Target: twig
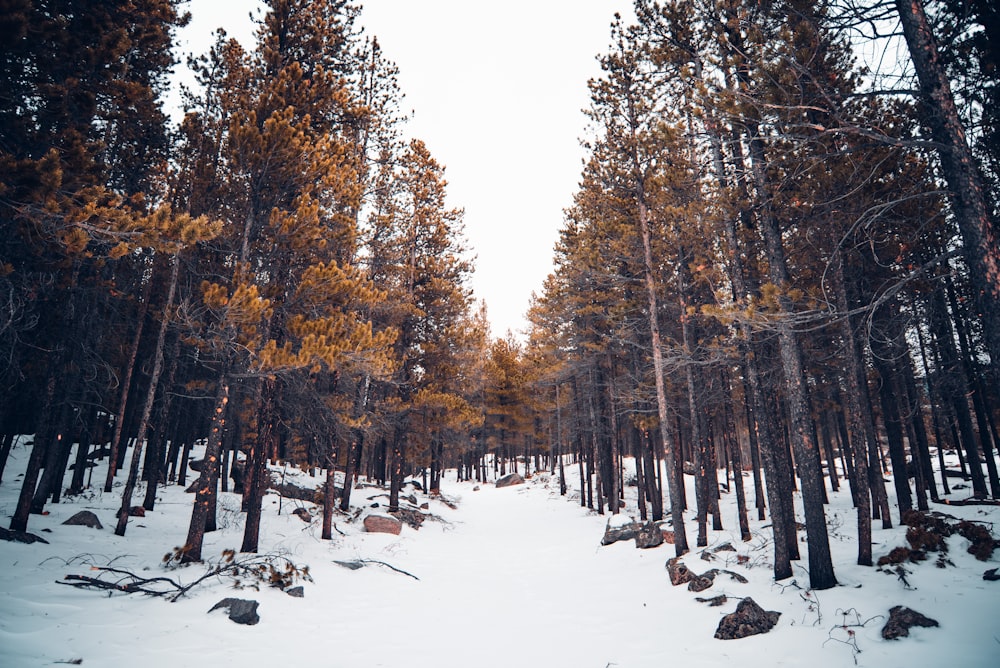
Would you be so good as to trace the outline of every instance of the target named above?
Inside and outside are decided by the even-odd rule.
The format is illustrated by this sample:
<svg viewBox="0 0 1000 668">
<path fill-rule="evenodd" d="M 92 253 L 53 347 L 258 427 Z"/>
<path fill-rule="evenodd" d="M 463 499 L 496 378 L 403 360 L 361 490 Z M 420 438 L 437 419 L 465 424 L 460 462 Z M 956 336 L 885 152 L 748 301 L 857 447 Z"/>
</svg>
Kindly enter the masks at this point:
<svg viewBox="0 0 1000 668">
<path fill-rule="evenodd" d="M 414 579 L 419 581 L 420 578 L 404 570 L 398 568 L 392 565 L 382 561 L 370 559 L 361 559 L 360 562 L 363 563 L 372 563 L 385 566 L 398 573 L 406 575 Z"/>
</svg>

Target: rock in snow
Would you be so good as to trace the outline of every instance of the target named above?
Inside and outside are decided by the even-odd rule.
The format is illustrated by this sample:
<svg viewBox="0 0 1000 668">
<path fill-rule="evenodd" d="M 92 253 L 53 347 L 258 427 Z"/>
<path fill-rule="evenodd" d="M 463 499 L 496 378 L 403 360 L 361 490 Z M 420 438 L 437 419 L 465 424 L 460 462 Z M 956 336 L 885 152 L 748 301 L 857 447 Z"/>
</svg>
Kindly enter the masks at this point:
<svg viewBox="0 0 1000 668">
<path fill-rule="evenodd" d="M 227 609 L 229 613 L 229 618 L 236 623 L 247 625 L 254 625 L 258 623 L 260 619 L 257 610 L 259 604 L 256 600 L 252 600 L 233 598 L 225 598 L 214 605 L 208 612 L 212 612 L 218 609 Z"/>
<path fill-rule="evenodd" d="M 649 521 L 640 526 L 635 536 L 635 544 L 637 548 L 644 549 L 658 547 L 664 543 L 664 536 L 658 525 L 651 521 Z"/>
<path fill-rule="evenodd" d="M 768 632 L 775 626 L 781 613 L 774 611 L 765 611 L 748 596 L 739 603 L 735 612 L 725 616 L 720 621 L 715 635 L 716 639 L 737 639 Z"/>
<path fill-rule="evenodd" d="M 674 557 L 666 562 L 666 566 L 672 586 L 677 586 L 694 580 L 697 576 L 681 561 L 679 557 Z"/>
<path fill-rule="evenodd" d="M 505 487 L 522 484 L 526 481 L 522 476 L 516 473 L 512 473 L 498 479 L 495 484 L 496 489 L 497 488 Z"/>
<path fill-rule="evenodd" d="M 92 511 L 83 510 L 78 512 L 61 524 L 66 525 L 77 525 L 86 526 L 91 528 L 102 529 L 103 527 L 99 519 Z"/>
<path fill-rule="evenodd" d="M 882 630 L 882 637 L 885 639 L 896 639 L 909 636 L 909 629 L 914 626 L 927 627 L 936 627 L 940 624 L 935 620 L 927 617 L 918 612 L 904 606 L 894 606 L 890 611 L 889 619 Z"/>
<path fill-rule="evenodd" d="M 401 534 L 402 522 L 395 518 L 382 515 L 369 515 L 364 520 L 364 526 L 366 531 L 370 533 L 388 533 L 397 535 Z"/>
</svg>

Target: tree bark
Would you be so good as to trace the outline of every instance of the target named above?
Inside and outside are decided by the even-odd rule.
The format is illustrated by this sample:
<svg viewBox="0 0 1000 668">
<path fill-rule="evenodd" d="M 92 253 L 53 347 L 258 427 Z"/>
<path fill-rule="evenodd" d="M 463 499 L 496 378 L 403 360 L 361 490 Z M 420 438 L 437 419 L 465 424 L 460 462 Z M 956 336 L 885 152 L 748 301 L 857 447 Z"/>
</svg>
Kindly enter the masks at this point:
<svg viewBox="0 0 1000 668">
<path fill-rule="evenodd" d="M 963 252 L 982 320 L 982 330 L 992 362 L 992 377 L 994 385 L 1000 384 L 1000 266 L 1000 239 L 991 223 L 983 189 L 973 154 L 965 134 L 944 65 L 941 61 L 935 37 L 932 32 L 921 0 L 896 0 L 896 6 L 920 88 L 922 100 L 930 111 L 928 120 L 933 138 L 937 144 L 943 173 L 948 184 L 955 217 L 963 239 Z"/>
<path fill-rule="evenodd" d="M 212 418 L 212 422 L 203 463 L 203 467 L 197 482 L 196 496 L 186 541 L 182 551 L 181 559 L 182 563 L 198 562 L 202 560 L 202 548 L 208 520 L 212 510 L 211 505 L 215 500 L 214 487 L 218 484 L 219 458 L 222 439 L 227 420 L 226 415 L 229 399 L 229 380 L 227 372 L 223 371 L 219 378 Z"/>
<path fill-rule="evenodd" d="M 180 258 L 174 256 L 170 278 L 154 352 L 154 360 L 147 393 L 140 422 L 127 479 L 122 494 L 122 502 L 115 531 L 116 535 L 124 536 L 131 506 L 132 494 L 138 479 L 139 467 L 142 460 L 143 446 L 152 413 L 160 377 L 162 373 L 166 335 L 170 319 L 169 312 L 172 306 L 179 276 Z M 154 478 L 147 483 L 155 488 L 157 482 Z"/>
</svg>

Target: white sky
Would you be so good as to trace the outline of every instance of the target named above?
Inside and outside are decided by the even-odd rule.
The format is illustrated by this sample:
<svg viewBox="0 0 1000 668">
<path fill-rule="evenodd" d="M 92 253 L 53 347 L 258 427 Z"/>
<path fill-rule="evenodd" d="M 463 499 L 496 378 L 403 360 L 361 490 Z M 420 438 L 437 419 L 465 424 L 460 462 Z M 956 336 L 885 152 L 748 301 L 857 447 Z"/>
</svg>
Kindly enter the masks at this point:
<svg viewBox="0 0 1000 668">
<path fill-rule="evenodd" d="M 467 244 L 477 260 L 472 284 L 476 297 L 487 302 L 494 336 L 523 329 L 531 293 L 540 291 L 545 278 L 551 271 L 552 250 L 562 221 L 562 210 L 570 205 L 579 180 L 584 153 L 579 144 L 587 123 L 580 110 L 588 105 L 587 80 L 600 72 L 594 56 L 606 50 L 614 12 L 631 17 L 631 0 L 508 0 L 500 2 L 461 0 L 366 0 L 360 21 L 368 33 L 377 36 L 385 55 L 399 66 L 404 110 L 412 112 L 406 135 L 422 139 L 440 164 L 446 165 L 450 206 L 464 207 Z M 231 0 L 225 3 L 192 0 L 193 22 L 180 37 L 182 50 L 201 52 L 207 48 L 213 30 L 221 25 L 230 35 L 249 42 L 251 31 L 248 15 L 258 0 Z"/>
</svg>

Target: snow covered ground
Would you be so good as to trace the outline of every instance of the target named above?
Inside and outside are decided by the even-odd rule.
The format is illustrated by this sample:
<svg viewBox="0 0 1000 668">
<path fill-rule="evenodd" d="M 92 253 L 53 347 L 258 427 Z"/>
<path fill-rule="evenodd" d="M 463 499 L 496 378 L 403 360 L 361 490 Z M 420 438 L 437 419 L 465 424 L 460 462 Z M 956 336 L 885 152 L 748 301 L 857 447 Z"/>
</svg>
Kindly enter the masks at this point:
<svg viewBox="0 0 1000 668">
<path fill-rule="evenodd" d="M 305 598 L 294 598 L 274 588 L 233 590 L 231 581 L 208 581 L 178 601 L 77 589 L 56 583 L 68 574 L 96 576 L 90 567 L 110 565 L 151 577 L 162 575 L 189 582 L 204 573 L 203 565 L 166 571 L 160 560 L 185 538 L 192 497 L 175 484 L 164 489 L 154 512 L 131 520 L 125 538 L 112 533 L 119 494 L 91 493 L 48 506 L 49 516 L 31 516 L 28 529 L 50 544 L 0 542 L 0 666 L 15 668 L 83 661 L 81 666 L 175 666 L 466 667 L 629 668 L 673 666 L 789 666 L 832 667 L 961 666 L 967 668 L 1000 666 L 1000 582 L 983 581 L 983 571 L 998 566 L 999 550 L 989 562 L 976 561 L 959 535 L 949 538 L 951 567 L 938 569 L 932 560 L 908 567 L 910 590 L 894 574 L 855 566 L 854 515 L 847 490 L 832 496 L 828 514 L 839 587 L 809 593 L 802 558 L 793 581 L 772 582 L 768 523 L 751 520 L 754 540 L 740 543 L 738 531 L 710 532 L 710 548 L 730 541 L 737 549 L 707 564 L 696 550 L 683 559 L 693 572 L 723 568 L 746 576 L 747 585 L 719 575 L 712 588 L 699 594 L 671 585 L 663 564 L 674 554 L 671 544 L 639 551 L 631 541 L 600 546 L 607 519 L 581 508 L 571 497 L 559 497 L 556 477 L 535 474 L 525 485 L 498 489 L 491 484 L 459 483 L 449 473 L 442 490 L 457 508 L 416 493 L 440 521 L 427 520 L 418 531 L 405 525 L 400 535 L 364 533 L 360 520 L 338 515 L 334 541 L 321 541 L 319 509 L 270 494 L 265 499 L 261 552 L 281 554 L 309 568 L 314 582 L 304 582 Z M 782 612 L 776 627 L 768 634 L 728 642 L 713 638 L 719 620 L 748 595 L 767 610 Z M 237 495 L 223 494 L 219 531 L 208 535 L 203 554 L 212 559 L 241 544 L 243 520 Z M 939 621 L 940 628 L 914 628 L 909 638 L 888 642 L 879 635 L 891 606 L 903 604 Z M 0 516 L 13 514 L 27 451 L 16 446 L 0 487 Z M 236 625 L 221 611 L 207 613 L 218 600 L 229 596 L 259 600 L 260 622 L 254 626 Z M 996 506 L 934 507 L 953 516 L 992 523 L 1000 520 Z M 875 559 L 904 542 L 904 529 L 882 530 L 874 523 Z M 83 508 L 97 513 L 104 529 L 61 525 L 64 520 Z M 378 488 L 355 489 L 353 500 L 369 514 L 372 503 L 386 504 Z M 726 493 L 722 501 L 726 528 L 736 528 L 735 499 Z M 694 598 L 727 595 L 727 604 L 712 608 Z M 290 512 L 304 505 L 316 518 L 309 524 Z M 333 562 L 370 560 L 363 569 L 351 570 Z M 576 481 L 575 468 L 567 467 L 568 480 Z M 634 498 L 625 512 L 635 514 Z M 694 538 L 693 516 L 687 531 Z"/>
</svg>

